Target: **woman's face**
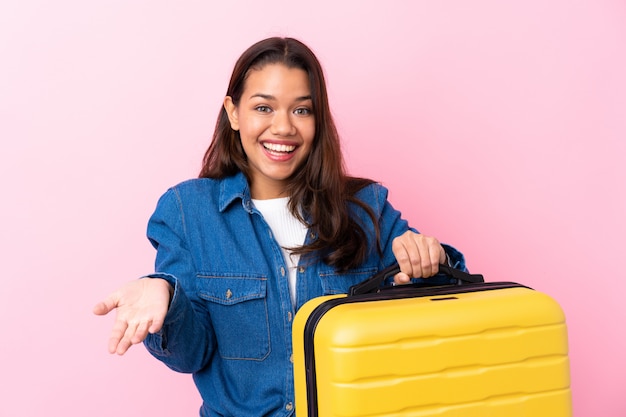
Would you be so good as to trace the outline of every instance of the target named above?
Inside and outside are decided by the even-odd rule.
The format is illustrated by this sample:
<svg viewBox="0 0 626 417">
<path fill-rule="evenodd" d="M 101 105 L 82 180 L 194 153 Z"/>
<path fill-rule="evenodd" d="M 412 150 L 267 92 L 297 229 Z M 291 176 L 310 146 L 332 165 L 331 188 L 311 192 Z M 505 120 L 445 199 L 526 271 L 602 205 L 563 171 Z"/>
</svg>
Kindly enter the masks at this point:
<svg viewBox="0 0 626 417">
<path fill-rule="evenodd" d="M 243 148 L 247 156 L 250 169 L 251 196 L 256 199 L 266 199 L 284 196 L 285 186 L 288 178 L 303 165 L 310 152 L 315 134 L 315 121 L 312 109 L 312 101 L 307 72 L 296 68 L 289 68 L 282 64 L 267 64 L 259 70 L 250 70 L 248 74 L 239 104 L 235 106 L 230 97 L 226 97 L 224 103 L 232 128 L 239 131 Z"/>
</svg>

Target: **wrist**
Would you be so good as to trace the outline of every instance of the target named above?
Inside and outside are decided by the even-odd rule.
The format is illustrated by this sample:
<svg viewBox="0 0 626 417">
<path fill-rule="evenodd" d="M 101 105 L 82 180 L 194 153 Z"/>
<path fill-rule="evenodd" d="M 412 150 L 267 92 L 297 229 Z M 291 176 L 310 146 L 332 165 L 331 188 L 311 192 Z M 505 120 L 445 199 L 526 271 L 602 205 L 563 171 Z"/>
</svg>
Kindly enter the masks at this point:
<svg viewBox="0 0 626 417">
<path fill-rule="evenodd" d="M 143 278 L 150 278 L 153 288 L 159 288 L 158 290 L 161 294 L 165 294 L 162 290 L 167 290 L 168 304 L 168 309 L 171 304 L 175 291 L 175 287 L 166 279 L 159 277 L 152 277 L 148 276 Z"/>
<path fill-rule="evenodd" d="M 175 290 L 174 286 L 166 280 L 164 279 L 159 279 L 165 284 L 168 291 L 168 308 L 170 306 L 174 296 Z"/>
</svg>

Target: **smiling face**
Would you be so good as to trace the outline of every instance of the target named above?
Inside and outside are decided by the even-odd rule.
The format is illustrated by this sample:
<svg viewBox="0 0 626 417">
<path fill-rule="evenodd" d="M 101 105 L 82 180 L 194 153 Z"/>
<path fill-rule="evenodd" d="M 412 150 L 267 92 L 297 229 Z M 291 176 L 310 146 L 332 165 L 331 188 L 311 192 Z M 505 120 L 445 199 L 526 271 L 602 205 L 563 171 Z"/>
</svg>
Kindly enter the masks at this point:
<svg viewBox="0 0 626 417">
<path fill-rule="evenodd" d="M 266 199 L 284 196 L 287 181 L 302 165 L 310 153 L 315 134 L 315 120 L 312 110 L 312 101 L 307 72 L 298 68 L 290 68 L 282 64 L 268 64 L 260 69 L 251 69 L 248 74 L 240 101 L 236 106 L 231 97 L 225 97 L 224 105 L 232 128 L 239 131 L 242 145 L 250 167 L 251 196 L 256 199 Z"/>
</svg>

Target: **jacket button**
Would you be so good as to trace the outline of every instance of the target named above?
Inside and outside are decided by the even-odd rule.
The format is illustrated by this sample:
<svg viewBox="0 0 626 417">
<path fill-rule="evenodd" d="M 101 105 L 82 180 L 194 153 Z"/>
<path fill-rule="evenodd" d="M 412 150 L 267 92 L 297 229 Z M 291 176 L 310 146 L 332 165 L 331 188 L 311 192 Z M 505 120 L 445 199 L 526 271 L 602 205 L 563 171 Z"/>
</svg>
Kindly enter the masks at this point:
<svg viewBox="0 0 626 417">
<path fill-rule="evenodd" d="M 302 273 L 306 272 L 305 271 L 305 268 L 302 266 L 299 267 L 299 272 Z"/>
<path fill-rule="evenodd" d="M 286 404 L 286 407 L 285 407 L 287 411 L 289 411 L 293 410 L 293 404 L 292 402 L 288 402 L 290 403 Z"/>
<path fill-rule="evenodd" d="M 285 275 L 285 268 L 283 267 L 281 267 L 280 271 L 282 276 L 284 277 Z"/>
<path fill-rule="evenodd" d="M 226 292 L 226 299 L 230 299 L 231 298 L 233 294 L 231 290 L 229 288 Z"/>
</svg>

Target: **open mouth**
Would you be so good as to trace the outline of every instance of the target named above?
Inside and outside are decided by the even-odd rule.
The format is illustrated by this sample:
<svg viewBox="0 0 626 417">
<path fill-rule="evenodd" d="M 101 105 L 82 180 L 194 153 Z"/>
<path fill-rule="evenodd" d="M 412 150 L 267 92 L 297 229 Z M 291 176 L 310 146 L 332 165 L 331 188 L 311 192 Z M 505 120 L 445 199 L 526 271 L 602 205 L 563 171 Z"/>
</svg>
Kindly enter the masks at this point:
<svg viewBox="0 0 626 417">
<path fill-rule="evenodd" d="M 269 143 L 265 142 L 264 144 L 263 142 L 263 147 L 269 152 L 273 154 L 287 154 L 291 153 L 296 149 L 296 145 L 290 145 L 273 143 Z"/>
</svg>

